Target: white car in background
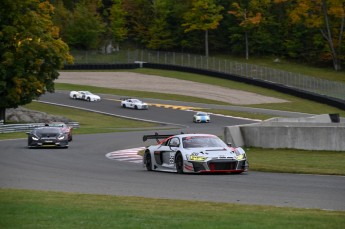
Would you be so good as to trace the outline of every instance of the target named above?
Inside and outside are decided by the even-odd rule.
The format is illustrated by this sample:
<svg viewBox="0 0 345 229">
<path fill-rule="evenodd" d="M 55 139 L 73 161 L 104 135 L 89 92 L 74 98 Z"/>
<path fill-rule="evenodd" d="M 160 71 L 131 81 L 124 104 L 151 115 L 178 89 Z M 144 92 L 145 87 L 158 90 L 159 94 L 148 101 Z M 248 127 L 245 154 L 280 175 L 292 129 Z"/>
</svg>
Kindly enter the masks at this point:
<svg viewBox="0 0 345 229">
<path fill-rule="evenodd" d="M 148 104 L 143 102 L 140 100 L 139 99 L 125 98 L 126 99 L 122 99 L 121 103 L 121 107 L 125 108 L 142 109 L 148 109 Z"/>
<path fill-rule="evenodd" d="M 94 101 L 99 101 L 101 100 L 100 96 L 90 93 L 92 92 L 86 91 L 71 91 L 70 94 L 70 98 L 84 100 L 91 102 Z"/>
<path fill-rule="evenodd" d="M 193 118 L 193 122 L 198 123 L 203 123 L 201 122 L 209 123 L 210 121 L 210 114 L 209 114 L 205 112 L 196 112 L 198 113 L 194 114 Z"/>
</svg>

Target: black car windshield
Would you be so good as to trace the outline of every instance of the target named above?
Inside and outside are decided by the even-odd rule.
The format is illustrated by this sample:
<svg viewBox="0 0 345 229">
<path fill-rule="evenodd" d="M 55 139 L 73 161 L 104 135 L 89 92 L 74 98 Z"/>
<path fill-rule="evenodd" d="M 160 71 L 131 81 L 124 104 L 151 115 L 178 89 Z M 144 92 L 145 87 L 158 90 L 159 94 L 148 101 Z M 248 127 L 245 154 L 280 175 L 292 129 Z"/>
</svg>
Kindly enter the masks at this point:
<svg viewBox="0 0 345 229">
<path fill-rule="evenodd" d="M 61 129 L 57 127 L 43 127 L 45 128 L 41 128 L 35 129 L 36 134 L 37 133 L 46 134 L 57 134 L 61 133 Z"/>
<path fill-rule="evenodd" d="M 182 140 L 184 149 L 185 148 L 198 148 L 217 147 L 226 147 L 226 145 L 222 140 L 215 136 L 191 136 L 189 137 L 183 137 Z"/>
</svg>

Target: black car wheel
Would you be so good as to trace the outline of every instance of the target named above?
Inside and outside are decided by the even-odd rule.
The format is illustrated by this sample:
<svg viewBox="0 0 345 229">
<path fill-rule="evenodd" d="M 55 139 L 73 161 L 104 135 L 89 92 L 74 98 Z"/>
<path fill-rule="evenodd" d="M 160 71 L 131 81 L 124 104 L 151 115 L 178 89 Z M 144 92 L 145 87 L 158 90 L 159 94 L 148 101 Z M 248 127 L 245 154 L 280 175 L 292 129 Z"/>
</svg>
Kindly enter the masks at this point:
<svg viewBox="0 0 345 229">
<path fill-rule="evenodd" d="M 176 156 L 176 159 L 175 160 L 177 173 L 181 174 L 185 173 L 183 171 L 183 158 L 181 154 L 182 153 L 178 153 Z"/>
<path fill-rule="evenodd" d="M 90 102 L 91 101 L 90 97 L 87 97 L 87 101 Z"/>
<path fill-rule="evenodd" d="M 145 164 L 146 168 L 148 171 L 152 171 L 152 162 L 150 152 L 145 152 Z"/>
<path fill-rule="evenodd" d="M 121 106 L 124 108 L 126 108 L 126 105 L 124 104 Z"/>
<path fill-rule="evenodd" d="M 133 108 L 137 109 L 139 108 L 135 105 L 135 107 Z"/>
<path fill-rule="evenodd" d="M 73 99 L 76 99 L 77 98 L 76 95 L 73 95 Z"/>
</svg>

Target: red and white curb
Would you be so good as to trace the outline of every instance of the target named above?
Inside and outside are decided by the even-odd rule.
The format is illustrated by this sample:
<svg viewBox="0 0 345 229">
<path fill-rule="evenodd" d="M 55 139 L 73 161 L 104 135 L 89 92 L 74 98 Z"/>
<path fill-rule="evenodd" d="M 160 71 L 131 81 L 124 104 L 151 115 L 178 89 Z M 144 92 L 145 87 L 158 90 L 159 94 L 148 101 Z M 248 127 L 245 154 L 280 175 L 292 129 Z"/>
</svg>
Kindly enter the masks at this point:
<svg viewBox="0 0 345 229">
<path fill-rule="evenodd" d="M 138 152 L 146 148 L 144 147 L 137 147 L 139 148 L 134 148 L 121 150 L 110 152 L 105 155 L 108 159 L 119 161 L 124 161 L 134 163 L 142 163 L 142 159 L 143 160 L 141 155 L 138 155 Z"/>
</svg>

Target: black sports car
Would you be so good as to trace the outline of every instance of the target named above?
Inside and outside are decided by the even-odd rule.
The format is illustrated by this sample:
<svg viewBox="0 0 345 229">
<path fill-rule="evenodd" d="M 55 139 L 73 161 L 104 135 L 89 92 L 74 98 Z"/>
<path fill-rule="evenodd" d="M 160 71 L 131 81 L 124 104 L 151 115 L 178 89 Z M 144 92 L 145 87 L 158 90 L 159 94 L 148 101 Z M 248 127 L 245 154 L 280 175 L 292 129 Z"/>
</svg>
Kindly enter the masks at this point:
<svg viewBox="0 0 345 229">
<path fill-rule="evenodd" d="M 68 148 L 68 134 L 61 129 L 63 128 L 57 127 L 45 126 L 43 127 L 38 127 L 27 133 L 28 135 L 28 146 L 29 148 L 34 147 L 55 147 Z"/>
</svg>

